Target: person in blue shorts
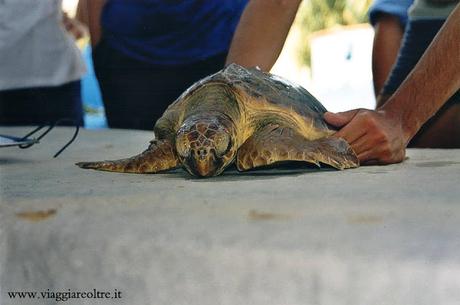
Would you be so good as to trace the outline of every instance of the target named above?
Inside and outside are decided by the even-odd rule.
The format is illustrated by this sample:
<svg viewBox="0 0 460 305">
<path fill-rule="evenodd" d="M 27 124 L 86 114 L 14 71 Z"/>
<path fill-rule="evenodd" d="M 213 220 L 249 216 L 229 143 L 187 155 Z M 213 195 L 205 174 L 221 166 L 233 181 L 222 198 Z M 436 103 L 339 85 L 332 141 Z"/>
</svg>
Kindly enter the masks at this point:
<svg viewBox="0 0 460 305">
<path fill-rule="evenodd" d="M 126 0 L 84 1 L 80 0 L 80 5 L 84 6 L 92 40 L 94 67 L 101 89 L 109 127 L 152 130 L 155 122 L 175 99 L 192 84 L 198 80 L 223 68 L 233 34 L 247 0 L 224 0 L 220 1 L 210 0 L 164 1 L 156 0 L 134 1 Z"/>
</svg>

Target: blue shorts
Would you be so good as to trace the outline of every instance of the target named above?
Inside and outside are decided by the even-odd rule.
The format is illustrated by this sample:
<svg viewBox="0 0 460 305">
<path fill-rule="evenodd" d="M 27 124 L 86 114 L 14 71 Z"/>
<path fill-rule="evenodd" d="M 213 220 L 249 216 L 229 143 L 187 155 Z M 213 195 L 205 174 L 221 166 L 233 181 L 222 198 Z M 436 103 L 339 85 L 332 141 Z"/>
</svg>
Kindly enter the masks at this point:
<svg viewBox="0 0 460 305">
<path fill-rule="evenodd" d="M 412 4 L 414 0 L 375 0 L 369 10 L 369 20 L 373 27 L 376 24 L 380 15 L 385 14 L 391 15 L 397 17 L 402 27 L 405 28 L 407 22 L 408 16 L 407 12 L 409 8 Z"/>
</svg>

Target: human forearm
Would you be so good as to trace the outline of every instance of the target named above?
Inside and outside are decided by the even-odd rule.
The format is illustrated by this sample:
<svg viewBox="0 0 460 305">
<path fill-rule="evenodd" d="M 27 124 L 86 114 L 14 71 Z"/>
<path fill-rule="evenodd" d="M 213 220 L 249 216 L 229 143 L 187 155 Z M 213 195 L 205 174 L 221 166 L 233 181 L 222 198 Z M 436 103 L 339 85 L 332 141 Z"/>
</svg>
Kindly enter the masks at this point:
<svg viewBox="0 0 460 305">
<path fill-rule="evenodd" d="M 460 4 L 456 8 L 452 13 L 416 66 L 397 90 L 380 109 L 397 118 L 401 122 L 406 141 L 410 140 L 427 120 L 435 114 L 441 107 L 460 87 Z"/>
<path fill-rule="evenodd" d="M 290 28 L 294 19 L 301 0 L 251 0 L 242 15 L 241 19 L 234 36 L 227 59 L 227 64 L 236 63 L 248 67 L 258 66 L 265 71 L 269 71 L 274 64 L 281 51 Z"/>
</svg>

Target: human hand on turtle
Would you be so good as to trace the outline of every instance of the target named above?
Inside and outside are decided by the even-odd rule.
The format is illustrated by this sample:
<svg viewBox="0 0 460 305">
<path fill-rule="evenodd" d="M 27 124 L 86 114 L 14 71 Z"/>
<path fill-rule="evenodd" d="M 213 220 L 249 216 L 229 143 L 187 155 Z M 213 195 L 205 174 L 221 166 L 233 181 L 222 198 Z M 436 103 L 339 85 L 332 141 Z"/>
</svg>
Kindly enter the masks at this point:
<svg viewBox="0 0 460 305">
<path fill-rule="evenodd" d="M 403 130 L 401 119 L 396 115 L 384 110 L 377 110 L 356 109 L 345 112 L 337 113 L 326 112 L 324 118 L 328 123 L 340 129 L 334 136 L 345 139 L 350 145 L 358 157 L 360 163 L 369 165 L 376 164 L 385 164 L 398 163 L 403 161 L 405 157 L 405 150 L 410 138 Z"/>
</svg>

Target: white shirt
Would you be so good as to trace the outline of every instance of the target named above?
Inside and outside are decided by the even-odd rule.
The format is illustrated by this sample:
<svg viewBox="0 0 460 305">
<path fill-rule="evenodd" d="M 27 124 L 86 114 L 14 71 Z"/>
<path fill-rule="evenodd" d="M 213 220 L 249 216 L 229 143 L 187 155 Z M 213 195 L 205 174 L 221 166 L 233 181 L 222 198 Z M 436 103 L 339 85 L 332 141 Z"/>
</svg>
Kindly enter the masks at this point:
<svg viewBox="0 0 460 305">
<path fill-rule="evenodd" d="M 85 66 L 80 53 L 72 37 L 66 31 L 62 23 L 62 0 L 0 0 L 0 90 L 50 86 L 56 86 L 80 79 L 85 72 Z"/>
</svg>

